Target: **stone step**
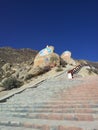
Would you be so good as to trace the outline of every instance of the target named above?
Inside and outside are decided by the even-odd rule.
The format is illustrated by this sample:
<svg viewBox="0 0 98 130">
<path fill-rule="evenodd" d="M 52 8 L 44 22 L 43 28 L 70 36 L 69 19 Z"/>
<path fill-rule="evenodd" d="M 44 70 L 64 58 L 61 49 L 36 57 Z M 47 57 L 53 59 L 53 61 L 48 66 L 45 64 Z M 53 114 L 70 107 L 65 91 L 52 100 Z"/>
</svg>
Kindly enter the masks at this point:
<svg viewBox="0 0 98 130">
<path fill-rule="evenodd" d="M 18 122 L 17 124 L 17 121 L 8 121 L 10 122 L 5 121 L 7 122 L 1 121 L 0 124 L 1 127 L 2 125 L 3 129 L 4 130 L 4 127 L 5 125 L 6 127 L 5 128 L 8 128 L 8 130 L 12 130 L 10 129 L 16 130 L 14 129 L 19 130 L 17 129 L 22 130 L 50 130 L 50 126 L 48 125 L 43 125 L 35 124 L 28 122 L 24 121 L 26 122 Z M 6 130 L 7 129 L 5 129 L 5 130 Z"/>
<path fill-rule="evenodd" d="M 96 108 L 97 110 L 98 106 L 98 103 L 93 103 L 92 101 L 91 103 L 89 102 L 90 103 L 86 102 L 82 103 L 84 102 L 80 103 L 81 102 L 77 103 L 79 102 L 76 103 L 72 102 L 74 103 L 68 102 L 49 102 L 45 103 L 39 103 L 29 104 L 31 105 L 27 104 L 29 105 L 21 104 L 17 105 L 19 104 L 15 105 L 17 104 L 13 105 L 15 104 L 0 104 L 0 108 L 1 112 L 3 110 L 7 110 L 11 109 L 9 110 L 17 109 L 15 110 L 20 110 L 25 108 L 26 109 L 33 109 L 34 108 L 39 109 L 43 108 L 41 109 L 52 109 L 50 108 L 54 109 L 57 108 L 64 109 L 79 108 Z"/>
<path fill-rule="evenodd" d="M 93 92 L 95 93 L 92 94 L 88 93 L 82 93 L 84 94 L 80 93 L 79 94 L 75 93 L 74 94 L 72 93 L 73 94 L 69 93 L 65 94 L 67 93 L 62 93 L 62 95 L 60 94 L 56 94 L 55 96 L 68 97 L 76 97 L 74 98 L 83 97 L 85 98 L 86 97 L 90 97 L 95 98 L 93 97 L 98 97 L 98 93 Z M 89 91 L 89 90 L 88 89 L 88 91 Z M 97 91 L 97 90 L 96 89 L 96 91 Z"/>
<path fill-rule="evenodd" d="M 42 109 L 47 108 L 47 109 L 50 108 L 98 108 L 98 104 L 96 103 L 97 104 L 93 103 L 64 103 L 66 104 L 57 102 L 52 103 L 48 103 L 48 101 L 46 104 L 42 103 L 38 103 L 27 105 L 20 105 L 8 104 L 2 105 L 4 104 L 1 105 L 0 103 L 0 109 L 1 109 L 5 108 L 3 109 L 17 108 L 15 109 L 21 108 L 19 109 L 26 108 L 30 109 L 33 108 L 44 108 Z"/>
<path fill-rule="evenodd" d="M 84 98 L 78 97 L 80 98 L 68 97 L 70 98 L 66 97 L 68 98 L 64 97 L 60 97 L 62 98 L 58 98 L 58 100 L 63 100 L 64 101 L 68 100 L 73 101 L 73 100 L 78 101 L 80 100 L 85 101 L 91 101 L 89 100 L 94 101 L 98 101 L 98 98 L 94 97 L 96 98 Z M 52 97 L 52 99 L 53 99 L 53 98 Z M 54 99 L 55 101 L 55 98 Z"/>
<path fill-rule="evenodd" d="M 22 126 L 18 127 L 11 126 L 7 126 L 7 128 L 3 126 L 1 128 L 0 126 L 0 130 L 13 130 L 11 129 L 16 130 L 82 130 L 84 129 L 78 127 L 72 126 L 74 127 L 70 126 L 65 126 L 59 125 L 58 127 L 56 126 L 51 126 L 51 127 L 48 125 L 41 125 L 43 126 L 36 124 L 26 123 Z M 89 128 L 89 130 L 90 130 L 90 129 Z"/>
<path fill-rule="evenodd" d="M 26 127 L 10 127 L 8 126 L 7 128 L 6 127 L 0 127 L 0 130 L 83 130 L 82 128 L 79 128 L 79 127 L 67 127 L 67 126 L 58 126 L 58 127 L 55 127 L 55 126 L 54 127 L 50 127 L 47 125 L 47 126 L 42 126 L 42 127 L 40 127 L 40 129 L 38 127 L 37 128 L 33 128 L 31 127 L 31 128 L 26 128 Z M 90 128 L 89 130 L 91 130 Z M 36 127 L 34 126 L 34 127 Z M 36 125 L 37 126 L 37 125 Z"/>
<path fill-rule="evenodd" d="M 42 112 L 38 112 L 37 114 L 37 112 L 31 113 L 24 113 L 20 112 L 22 113 L 16 112 L 13 113 L 9 112 L 10 113 L 7 112 L 6 114 L 2 113 L 0 114 L 2 118 L 9 119 L 9 118 L 13 118 L 17 117 L 21 119 L 21 118 L 24 119 L 22 118 L 27 119 L 39 119 L 54 120 L 66 120 L 81 121 L 91 121 L 98 120 L 98 114 L 84 113 L 69 113 L 71 112 L 67 113 L 62 113 L 64 114 L 60 113 L 47 113 L 43 112 L 42 114 Z"/>
<path fill-rule="evenodd" d="M 25 119 L 27 120 L 21 119 L 21 120 L 17 118 L 13 119 L 11 119 L 9 120 L 5 119 L 4 121 L 2 118 L 2 122 L 0 119 L 0 126 L 3 130 L 7 130 L 8 129 L 3 129 L 4 127 L 9 128 L 16 129 L 17 127 L 17 130 L 19 129 L 20 130 L 30 130 L 28 129 L 35 130 L 33 129 L 38 130 L 97 130 L 98 128 L 98 122 L 96 121 L 90 122 L 92 121 L 84 121 L 86 122 L 80 121 L 68 121 L 52 120 L 39 120 Z"/>
<path fill-rule="evenodd" d="M 43 108 L 37 107 L 38 108 L 34 107 L 35 108 L 31 107 L 33 108 L 11 108 L 7 109 L 9 108 L 4 108 L 0 109 L 0 114 L 4 112 L 6 113 L 7 112 L 11 112 L 9 113 L 16 112 L 20 113 L 18 112 L 23 113 L 32 113 L 36 112 L 41 113 L 89 113 L 96 114 L 94 113 L 98 114 L 98 108 L 58 108 L 60 107 L 56 108 L 51 108 L 53 107 L 47 108 L 48 107 L 45 108 L 41 107 Z"/>
<path fill-rule="evenodd" d="M 65 114 L 64 112 L 64 114 L 52 113 L 36 113 L 38 114 L 33 113 L 29 113 L 27 114 L 16 114 L 18 115 L 13 114 L 13 117 L 27 118 L 28 120 L 28 118 L 33 119 L 39 119 L 54 120 L 66 120 L 81 121 L 91 121 L 98 120 L 98 115 L 94 114 L 89 114 L 85 113 L 87 114 L 82 113 L 84 114 L 78 113 L 72 113 L 74 114 L 69 113 Z"/>
<path fill-rule="evenodd" d="M 98 104 L 98 100 L 80 100 L 82 99 L 76 100 L 68 100 L 66 97 L 63 101 L 61 98 L 61 100 L 58 98 L 57 97 L 55 98 L 52 97 L 50 101 L 50 99 L 40 100 L 35 100 L 37 99 L 33 100 L 33 99 L 28 101 L 27 99 L 24 103 L 22 99 L 21 101 L 21 99 L 17 101 L 17 99 L 15 99 L 12 101 L 6 102 L 4 103 L 0 103 L 0 107 L 1 105 L 2 104 L 16 105 L 29 105 L 27 104 L 31 105 L 35 103 L 46 103 L 44 104 L 48 103 L 52 103 L 51 104 L 57 103 L 61 104 L 62 102 L 64 104 L 69 103 L 73 103 L 71 104 L 75 103 L 79 103 L 77 104 L 81 103 L 79 104 L 84 103 L 94 103 Z M 25 100 L 25 99 L 24 98 L 24 100 Z"/>
<path fill-rule="evenodd" d="M 79 100 L 84 101 L 88 100 L 87 101 L 93 100 L 91 101 L 98 101 L 98 97 L 80 97 L 82 96 L 77 97 L 69 96 L 70 97 L 66 96 L 56 96 L 51 98 L 54 100 L 56 100 L 57 98 L 55 97 L 59 97 L 58 98 L 58 100 L 62 100 L 65 101 L 69 100 L 73 101 L 74 100 L 78 101 Z"/>
<path fill-rule="evenodd" d="M 75 91 L 75 93 L 73 89 L 70 93 L 70 90 L 66 91 L 67 92 L 61 91 L 60 93 L 67 95 L 67 96 L 71 95 L 76 96 L 83 95 L 81 96 L 97 96 L 98 92 L 98 89 L 92 90 L 86 89 L 88 90 L 82 89 L 84 90 Z M 55 93 L 58 94 L 59 96 L 59 93 Z M 79 91 L 80 91 L 80 92 L 79 93 Z M 92 93 L 91 94 L 91 92 L 92 92 Z M 88 95 L 86 95 L 86 94 L 87 94 Z"/>
<path fill-rule="evenodd" d="M 66 103 L 63 104 L 67 104 L 67 102 L 70 103 L 74 104 L 72 103 L 81 104 L 86 104 L 84 103 L 88 104 L 86 103 L 92 104 L 90 103 L 94 104 L 98 104 L 98 99 L 96 98 L 63 98 L 59 97 L 58 100 L 58 102 L 62 101 L 62 104 L 65 100 Z M 56 99 L 54 98 L 50 99 L 56 101 Z M 47 102 L 48 102 L 48 101 L 47 100 Z M 60 102 L 60 104 L 61 104 L 61 103 Z"/>
<path fill-rule="evenodd" d="M 93 83 L 82 83 L 82 80 L 77 84 L 78 81 L 75 81 L 74 79 L 66 81 L 64 78 L 61 82 L 60 78 L 59 80 L 60 76 L 57 80 L 55 79 L 45 82 L 34 89 L 30 89 L 26 90 L 19 94 L 17 94 L 7 100 L 7 102 L 3 103 L 3 101 L 0 105 L 0 126 L 1 130 L 13 129 L 20 130 L 98 130 L 98 86 Z M 76 85 L 78 86 L 73 86 Z"/>
<path fill-rule="evenodd" d="M 47 109 L 54 108 L 58 109 L 56 108 L 60 108 L 64 109 L 65 107 L 65 109 L 69 108 L 67 109 L 72 108 L 98 108 L 98 104 L 71 104 L 65 103 L 67 104 L 63 104 L 55 103 L 57 104 L 53 103 L 55 104 L 50 104 L 46 103 L 48 104 L 35 104 L 28 107 L 25 107 L 26 108 L 29 108 L 27 109 L 32 108 L 33 108 L 33 107 L 37 109 L 38 108 Z M 25 108 L 24 107 L 19 107 L 22 108 Z M 18 107 L 16 107 L 16 108 L 20 108 Z M 10 105 L 9 107 L 11 108 Z"/>
<path fill-rule="evenodd" d="M 11 126 L 8 126 L 6 127 L 6 126 L 0 126 L 0 130 L 38 130 L 38 129 L 34 129 L 34 128 L 23 128 L 23 127 L 15 127 L 15 126 L 13 126 L 11 127 Z M 40 130 L 40 129 L 39 130 Z"/>
<path fill-rule="evenodd" d="M 48 105 L 57 106 L 67 106 L 65 107 L 69 106 L 67 107 L 74 106 L 79 106 L 83 107 L 81 106 L 86 107 L 86 106 L 89 107 L 98 107 L 98 100 L 71 100 L 73 99 L 67 100 L 59 100 L 58 98 L 58 101 L 54 100 L 54 102 L 51 98 L 52 101 L 43 101 L 43 102 L 41 101 L 39 102 L 40 101 L 36 102 L 38 101 L 34 102 L 29 103 L 31 102 L 21 103 L 16 103 L 14 100 L 14 103 L 10 102 L 11 103 L 6 102 L 5 104 L 1 103 L 3 104 L 0 104 L 0 108 L 13 107 L 24 107 L 31 106 L 29 107 L 38 106 L 50 106 Z"/>
</svg>

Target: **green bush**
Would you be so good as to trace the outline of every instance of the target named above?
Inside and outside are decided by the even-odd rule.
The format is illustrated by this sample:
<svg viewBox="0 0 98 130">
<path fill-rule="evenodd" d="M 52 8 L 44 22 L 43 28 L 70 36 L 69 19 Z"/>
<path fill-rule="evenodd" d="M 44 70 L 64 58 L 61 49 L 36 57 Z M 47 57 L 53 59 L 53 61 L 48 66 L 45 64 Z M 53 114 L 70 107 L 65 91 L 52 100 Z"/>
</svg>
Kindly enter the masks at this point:
<svg viewBox="0 0 98 130">
<path fill-rule="evenodd" d="M 2 84 L 3 86 L 6 90 L 10 90 L 14 88 L 18 88 L 23 85 L 23 83 L 15 78 L 16 77 L 10 77 L 5 80 L 4 81 Z"/>
</svg>

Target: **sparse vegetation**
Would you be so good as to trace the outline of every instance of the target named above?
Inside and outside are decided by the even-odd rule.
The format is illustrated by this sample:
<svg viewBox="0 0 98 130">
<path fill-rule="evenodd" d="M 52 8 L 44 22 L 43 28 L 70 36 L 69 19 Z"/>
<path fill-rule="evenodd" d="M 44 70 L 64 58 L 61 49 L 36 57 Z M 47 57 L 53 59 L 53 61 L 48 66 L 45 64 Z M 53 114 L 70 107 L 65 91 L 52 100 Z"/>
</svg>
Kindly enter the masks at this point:
<svg viewBox="0 0 98 130">
<path fill-rule="evenodd" d="M 96 69 L 92 71 L 95 73 L 98 74 L 98 69 Z"/>
<path fill-rule="evenodd" d="M 15 78 L 16 77 L 10 77 L 6 79 L 5 79 L 2 84 L 2 85 L 6 90 L 10 90 L 14 88 L 18 88 L 23 85 L 23 83 Z"/>
<path fill-rule="evenodd" d="M 49 59 L 49 66 L 48 64 L 44 64 L 48 66 L 43 66 L 41 64 L 37 67 L 33 66 L 35 57 L 38 52 L 38 51 L 33 50 L 29 49 L 15 49 L 8 47 L 4 47 L 0 48 L 0 82 L 1 82 L 0 86 L 7 90 L 20 87 L 22 84 L 23 86 L 23 81 L 25 84 L 27 80 L 29 83 L 31 78 L 37 78 L 37 76 L 41 75 L 47 72 L 52 69 L 52 67 L 58 66 L 55 71 L 58 72 L 63 71 L 64 67 L 66 67 L 67 63 L 67 62 L 62 59 L 59 55 L 52 55 Z M 88 67 L 88 72 L 86 71 L 90 75 L 94 74 L 92 73 L 98 74 L 98 62 L 91 62 L 83 60 L 81 61 L 77 61 L 80 62 L 82 64 L 87 64 L 91 67 L 89 69 Z"/>
<path fill-rule="evenodd" d="M 4 71 L 0 68 L 0 78 L 4 75 Z"/>
<path fill-rule="evenodd" d="M 57 62 L 58 58 L 56 57 L 52 57 L 51 56 L 50 61 L 55 64 Z"/>
<path fill-rule="evenodd" d="M 6 74 L 5 72 L 5 77 L 7 77 L 7 78 L 11 76 L 13 74 L 9 72 L 7 72 Z"/>
<path fill-rule="evenodd" d="M 1 68 L 4 64 L 8 63 L 13 64 L 13 63 L 17 63 L 28 62 L 26 61 L 30 62 L 28 61 L 32 62 L 31 61 L 33 62 L 33 60 L 38 52 L 38 51 L 33 50 L 26 48 L 28 49 L 14 49 L 10 47 L 4 47 L 0 48 L 0 66 Z"/>
<path fill-rule="evenodd" d="M 33 74 L 28 74 L 25 76 L 25 80 L 30 80 L 33 76 Z"/>
<path fill-rule="evenodd" d="M 62 66 L 58 66 L 58 69 L 57 67 L 56 72 L 63 71 L 63 70 Z"/>
<path fill-rule="evenodd" d="M 62 67 L 66 67 L 67 63 L 61 58 L 60 59 L 60 64 Z"/>
<path fill-rule="evenodd" d="M 98 69 L 90 68 L 91 69 L 87 69 L 90 75 L 93 73 L 94 73 L 98 74 Z"/>
</svg>

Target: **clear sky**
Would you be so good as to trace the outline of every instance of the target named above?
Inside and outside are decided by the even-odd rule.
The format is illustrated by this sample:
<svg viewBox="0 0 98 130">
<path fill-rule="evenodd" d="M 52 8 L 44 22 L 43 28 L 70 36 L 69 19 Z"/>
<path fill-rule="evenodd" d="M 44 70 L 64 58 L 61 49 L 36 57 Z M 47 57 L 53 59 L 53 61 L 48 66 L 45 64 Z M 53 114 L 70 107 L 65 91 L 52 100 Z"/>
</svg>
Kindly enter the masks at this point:
<svg viewBox="0 0 98 130">
<path fill-rule="evenodd" d="M 0 47 L 6 46 L 10 46 L 14 48 L 30 48 L 34 50 L 40 50 L 46 47 L 46 45 L 53 45 L 55 48 L 55 52 L 59 54 L 60 54 L 64 51 L 68 50 L 72 52 L 72 57 L 76 59 L 84 59 L 94 61 L 98 61 L 98 0 L 0 0 Z"/>
</svg>

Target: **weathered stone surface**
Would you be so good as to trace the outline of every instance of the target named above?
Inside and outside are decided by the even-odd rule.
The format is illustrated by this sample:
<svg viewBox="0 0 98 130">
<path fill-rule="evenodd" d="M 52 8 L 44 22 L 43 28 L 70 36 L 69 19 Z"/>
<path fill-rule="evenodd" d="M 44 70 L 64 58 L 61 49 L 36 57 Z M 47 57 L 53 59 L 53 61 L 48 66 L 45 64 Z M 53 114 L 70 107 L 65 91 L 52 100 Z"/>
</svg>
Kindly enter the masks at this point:
<svg viewBox="0 0 98 130">
<path fill-rule="evenodd" d="M 94 72 L 89 66 L 85 66 L 82 68 L 81 69 L 78 74 L 82 76 L 82 77 L 93 76 L 97 76 L 96 72 L 95 74 Z"/>
<path fill-rule="evenodd" d="M 69 51 L 64 51 L 61 56 L 62 59 L 69 64 L 74 65 L 76 65 L 75 61 L 71 58 L 71 52 Z"/>
<path fill-rule="evenodd" d="M 47 47 L 39 52 L 37 56 L 35 58 L 34 62 L 34 66 L 35 68 L 38 67 L 38 66 L 44 68 L 42 67 L 48 66 L 52 67 L 57 66 L 60 64 L 60 59 L 59 55 L 53 52 L 54 51 L 54 47 L 50 46 L 48 47 Z"/>
<path fill-rule="evenodd" d="M 51 68 L 48 66 L 46 66 L 42 68 L 38 66 L 34 68 L 33 68 L 29 71 L 28 75 L 26 75 L 27 78 L 29 74 L 30 75 L 33 76 L 31 77 L 37 76 L 44 73 L 49 71 Z"/>
<path fill-rule="evenodd" d="M 2 66 L 2 70 L 6 73 L 6 72 L 11 70 L 12 65 L 9 63 L 7 63 Z"/>
</svg>

